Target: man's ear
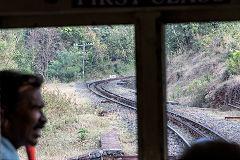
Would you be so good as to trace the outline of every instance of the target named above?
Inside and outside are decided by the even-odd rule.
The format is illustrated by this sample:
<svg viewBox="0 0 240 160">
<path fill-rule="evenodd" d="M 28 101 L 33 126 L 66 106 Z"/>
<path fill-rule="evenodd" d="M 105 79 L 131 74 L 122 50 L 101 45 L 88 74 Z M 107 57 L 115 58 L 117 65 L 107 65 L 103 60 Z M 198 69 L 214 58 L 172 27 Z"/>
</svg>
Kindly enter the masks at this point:
<svg viewBox="0 0 240 160">
<path fill-rule="evenodd" d="M 1 121 L 5 121 L 10 122 L 12 121 L 12 118 L 16 117 L 14 116 L 16 115 L 12 114 L 12 110 L 11 112 L 7 106 L 1 106 L 1 112 L 0 110 L 1 114 L 0 112 L 1 116 Z M 2 125 L 2 122 L 1 123 Z"/>
<path fill-rule="evenodd" d="M 2 122 L 2 118 L 4 117 L 4 110 L 3 106 L 0 107 L 0 112 L 1 120 Z"/>
<path fill-rule="evenodd" d="M 7 115 L 6 114 L 7 110 L 6 106 L 1 106 L 0 111 L 1 118 L 1 122 L 7 119 Z"/>
<path fill-rule="evenodd" d="M 1 106 L 1 111 L 0 109 L 1 115 L 1 129 L 6 130 L 9 126 L 11 122 L 9 118 L 8 112 L 6 111 L 8 111 L 6 107 L 7 106 Z"/>
<path fill-rule="evenodd" d="M 0 109 L 1 123 L 1 129 L 4 125 L 5 127 L 5 120 L 6 122 L 5 117 L 5 110 L 3 106 L 2 105 Z"/>
</svg>

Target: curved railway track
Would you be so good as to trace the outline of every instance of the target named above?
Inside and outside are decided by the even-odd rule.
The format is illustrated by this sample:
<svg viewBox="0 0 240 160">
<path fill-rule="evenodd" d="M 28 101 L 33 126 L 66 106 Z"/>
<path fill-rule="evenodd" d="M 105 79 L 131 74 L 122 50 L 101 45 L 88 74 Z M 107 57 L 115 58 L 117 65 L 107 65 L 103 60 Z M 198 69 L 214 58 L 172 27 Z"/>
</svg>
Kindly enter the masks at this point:
<svg viewBox="0 0 240 160">
<path fill-rule="evenodd" d="M 196 139 L 203 138 L 212 139 L 216 140 L 216 139 L 228 142 L 228 140 L 218 133 L 214 131 L 208 127 L 193 120 L 189 118 L 185 117 L 173 112 L 167 111 L 168 116 L 168 120 L 180 126 L 189 131 Z M 88 88 L 97 95 L 113 102 L 119 104 L 132 110 L 137 110 L 137 103 L 134 101 L 124 97 L 118 95 L 109 91 L 104 88 L 104 85 L 111 81 L 122 80 L 132 78 L 135 76 L 129 76 L 127 77 L 122 77 L 116 78 L 97 81 L 95 82 L 87 83 Z M 177 135 L 181 140 L 184 144 L 184 146 L 189 147 L 191 146 L 189 142 L 179 133 L 175 129 L 168 125 L 167 127 Z M 173 102 L 169 101 L 168 104 L 174 104 L 174 105 L 178 104 L 177 102 Z"/>
<path fill-rule="evenodd" d="M 99 96 L 104 98 L 113 102 L 121 105 L 133 110 L 137 110 L 136 106 L 136 102 L 126 98 L 110 92 L 106 90 L 102 87 L 102 84 L 108 83 L 108 82 L 116 80 L 120 80 L 132 78 L 135 76 L 129 76 L 127 77 L 123 77 L 111 79 L 102 80 L 89 83 L 87 83 L 87 87 L 94 93 Z"/>
<path fill-rule="evenodd" d="M 217 140 L 221 140 L 227 142 L 229 141 L 224 137 L 218 133 L 206 126 L 202 124 L 197 122 L 192 119 L 185 117 L 173 112 L 168 111 L 168 117 L 173 117 L 174 115 L 175 119 L 176 119 L 180 120 L 182 125 L 185 125 L 190 127 L 190 128 L 192 127 L 193 129 L 196 128 L 197 134 L 193 133 L 194 134 L 198 137 L 201 138 L 207 138 Z M 201 134 L 198 134 L 199 133 Z"/>
<path fill-rule="evenodd" d="M 186 147 L 190 147 L 191 146 L 189 142 L 177 131 L 173 128 L 171 126 L 167 125 L 168 129 L 169 129 L 175 133 L 184 144 Z"/>
</svg>

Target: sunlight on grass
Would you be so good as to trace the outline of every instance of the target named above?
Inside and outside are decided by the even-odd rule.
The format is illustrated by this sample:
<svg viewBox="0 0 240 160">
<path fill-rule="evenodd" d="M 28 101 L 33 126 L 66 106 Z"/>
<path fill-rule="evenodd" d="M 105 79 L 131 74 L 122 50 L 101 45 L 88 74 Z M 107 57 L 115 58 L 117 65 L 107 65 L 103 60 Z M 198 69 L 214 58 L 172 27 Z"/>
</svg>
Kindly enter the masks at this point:
<svg viewBox="0 0 240 160">
<path fill-rule="evenodd" d="M 39 142 L 36 148 L 36 155 L 37 159 L 42 160 L 49 159 L 47 160 L 52 160 L 69 158 L 81 155 L 99 149 L 99 143 L 100 137 L 103 133 L 117 128 L 120 134 L 121 144 L 123 148 L 127 151 L 131 152 L 136 151 L 136 144 L 132 143 L 136 138 L 136 137 L 130 135 L 127 130 L 123 123 L 120 119 L 117 114 L 111 114 L 105 117 L 99 116 L 100 108 L 93 107 L 92 103 L 90 99 L 84 98 L 79 98 L 73 90 L 72 90 L 64 84 L 61 86 L 65 86 L 65 89 L 58 84 L 59 87 L 54 89 L 53 84 L 51 84 L 51 89 L 48 87 L 43 87 L 42 93 L 46 104 L 44 111 L 48 119 L 48 121 L 45 127 L 42 132 L 42 136 L 39 140 Z M 24 147 L 18 151 L 21 159 L 27 159 L 26 156 L 25 149 Z"/>
</svg>

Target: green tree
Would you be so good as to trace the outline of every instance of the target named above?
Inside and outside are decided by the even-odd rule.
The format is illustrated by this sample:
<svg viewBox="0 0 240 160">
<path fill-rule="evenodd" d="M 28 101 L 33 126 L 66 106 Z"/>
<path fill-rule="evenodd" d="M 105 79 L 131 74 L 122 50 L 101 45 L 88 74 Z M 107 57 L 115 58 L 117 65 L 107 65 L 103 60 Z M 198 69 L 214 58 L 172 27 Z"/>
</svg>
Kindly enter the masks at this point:
<svg viewBox="0 0 240 160">
<path fill-rule="evenodd" d="M 49 80 L 50 79 L 57 79 L 61 81 L 62 82 L 68 82 L 76 80 L 81 78 L 82 64 L 81 62 L 82 58 L 80 54 L 79 53 L 69 52 L 57 52 L 57 56 L 55 61 L 54 59 L 49 65 L 49 67 L 47 71 Z"/>
<path fill-rule="evenodd" d="M 229 58 L 227 60 L 228 65 L 229 69 L 233 75 L 237 75 L 240 74 L 240 50 L 230 50 L 229 53 L 230 51 L 229 55 L 230 54 Z"/>
</svg>

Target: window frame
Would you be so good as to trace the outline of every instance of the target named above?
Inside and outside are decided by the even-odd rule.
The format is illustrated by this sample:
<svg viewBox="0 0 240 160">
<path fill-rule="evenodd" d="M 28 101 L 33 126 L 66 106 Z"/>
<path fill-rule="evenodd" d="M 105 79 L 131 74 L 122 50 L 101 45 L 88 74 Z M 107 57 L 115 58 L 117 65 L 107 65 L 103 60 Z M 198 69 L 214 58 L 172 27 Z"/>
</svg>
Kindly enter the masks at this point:
<svg viewBox="0 0 240 160">
<path fill-rule="evenodd" d="M 163 160 L 167 159 L 168 149 L 167 151 L 166 113 L 166 71 L 165 62 L 164 39 L 164 26 L 168 23 L 193 22 L 222 21 L 234 21 L 240 19 L 240 2 L 235 0 L 226 5 L 216 5 L 177 6 L 163 7 L 147 7 L 125 8 L 91 9 L 73 9 L 68 2 L 61 0 L 56 4 L 51 4 L 41 1 L 36 4 L 31 0 L 24 0 L 25 3 L 19 1 L 13 5 L 9 2 L 4 2 L 0 7 L 0 28 L 42 27 L 63 26 L 102 25 L 127 24 L 135 24 L 136 56 L 137 84 L 138 124 L 139 156 L 139 160 Z"/>
</svg>

